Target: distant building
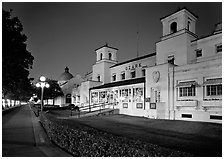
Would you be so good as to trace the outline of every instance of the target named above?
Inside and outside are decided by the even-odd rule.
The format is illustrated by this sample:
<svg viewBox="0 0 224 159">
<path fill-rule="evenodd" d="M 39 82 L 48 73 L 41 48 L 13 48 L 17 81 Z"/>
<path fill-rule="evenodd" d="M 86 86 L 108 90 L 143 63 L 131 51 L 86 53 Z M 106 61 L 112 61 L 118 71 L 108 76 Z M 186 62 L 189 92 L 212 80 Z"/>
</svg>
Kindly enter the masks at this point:
<svg viewBox="0 0 224 159">
<path fill-rule="evenodd" d="M 78 95 L 77 94 L 78 89 L 81 84 L 84 80 L 81 76 L 82 75 L 77 74 L 75 77 L 69 72 L 69 68 L 67 66 L 65 69 L 65 72 L 62 73 L 59 78 L 58 83 L 61 88 L 64 95 L 65 96 L 59 97 L 53 100 L 55 100 L 55 104 L 58 105 L 62 106 L 66 106 L 73 103 L 78 103 L 76 102 L 80 96 Z"/>
<path fill-rule="evenodd" d="M 117 107 L 120 113 L 136 116 L 141 116 L 158 119 L 185 120 L 215 122 L 221 122 L 222 118 L 222 27 L 221 23 L 217 24 L 212 34 L 202 38 L 198 38 L 196 34 L 196 22 L 198 17 L 187 9 L 183 8 L 170 15 L 160 19 L 163 26 L 162 36 L 159 42 L 156 43 L 156 52 L 152 53 L 123 62 L 118 63 L 117 58 L 117 48 L 111 47 L 107 44 L 95 50 L 96 54 L 96 62 L 92 67 L 92 71 L 87 74 L 76 88 L 72 88 L 72 92 L 76 92 L 73 101 L 76 105 L 90 105 L 102 103 L 108 103 Z M 72 79 L 66 78 L 60 81 L 61 85 L 67 81 Z"/>
</svg>

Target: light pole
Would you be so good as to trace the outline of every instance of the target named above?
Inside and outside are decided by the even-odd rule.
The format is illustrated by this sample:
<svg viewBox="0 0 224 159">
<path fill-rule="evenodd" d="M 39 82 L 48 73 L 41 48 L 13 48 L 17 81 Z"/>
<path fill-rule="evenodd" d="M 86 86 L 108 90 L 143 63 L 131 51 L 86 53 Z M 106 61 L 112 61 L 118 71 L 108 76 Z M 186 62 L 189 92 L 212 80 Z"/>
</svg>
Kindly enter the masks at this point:
<svg viewBox="0 0 224 159">
<path fill-rule="evenodd" d="M 41 113 L 43 110 L 43 101 L 44 87 L 49 88 L 50 85 L 46 82 L 46 77 L 42 76 L 41 76 L 39 80 L 41 81 L 37 83 L 36 82 L 36 87 L 41 87 Z"/>
</svg>

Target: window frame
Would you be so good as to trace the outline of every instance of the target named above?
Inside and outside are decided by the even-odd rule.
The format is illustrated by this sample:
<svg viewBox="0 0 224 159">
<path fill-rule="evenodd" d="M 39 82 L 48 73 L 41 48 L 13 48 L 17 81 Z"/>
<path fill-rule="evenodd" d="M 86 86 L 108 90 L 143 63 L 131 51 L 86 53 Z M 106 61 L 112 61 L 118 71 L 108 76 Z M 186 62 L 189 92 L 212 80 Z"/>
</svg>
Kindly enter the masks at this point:
<svg viewBox="0 0 224 159">
<path fill-rule="evenodd" d="M 131 71 L 131 72 L 130 75 L 131 73 L 131 78 L 136 78 L 136 71 L 134 70 L 135 71 Z"/>
<path fill-rule="evenodd" d="M 173 64 L 174 64 L 175 60 L 175 56 L 173 55 L 168 55 L 167 60 L 168 63 Z"/>
<path fill-rule="evenodd" d="M 221 84 L 219 83 L 213 83 L 209 84 L 204 84 L 203 87 L 203 100 L 222 100 L 222 82 Z M 211 80 L 222 79 L 222 77 L 206 77 L 205 79 L 204 77 L 204 82 Z M 215 86 L 215 94 L 213 94 L 214 92 L 211 92 L 214 91 L 214 88 Z M 210 89 L 210 93 L 208 93 L 208 89 Z M 212 89 L 213 86 L 213 90 Z"/>
<path fill-rule="evenodd" d="M 175 100 L 180 101 L 188 101 L 197 100 L 197 90 L 199 86 L 197 83 L 197 80 L 195 79 L 188 79 L 186 80 L 177 80 L 177 85 L 179 85 L 179 84 L 188 82 L 192 83 L 191 86 L 185 85 L 181 86 L 177 86 L 176 89 L 176 93 L 177 99 Z M 192 84 L 195 83 L 194 85 Z"/>
<path fill-rule="evenodd" d="M 204 90 L 204 100 L 221 100 L 222 98 L 222 84 L 215 83 L 213 84 L 208 84 L 204 85 L 203 92 Z M 220 78 L 222 79 L 221 77 L 217 77 L 215 78 L 205 78 L 204 81 L 205 82 L 209 80 L 220 79 Z"/>
<path fill-rule="evenodd" d="M 123 72 L 125 71 L 121 72 L 121 80 L 125 80 L 125 72 Z"/>
<path fill-rule="evenodd" d="M 108 54 L 108 59 L 111 60 L 112 60 L 112 53 L 110 51 Z"/>
<path fill-rule="evenodd" d="M 116 81 L 116 73 L 113 73 L 112 76 L 112 81 Z"/>
<path fill-rule="evenodd" d="M 97 81 L 100 82 L 101 76 L 99 75 L 97 75 Z"/>
<path fill-rule="evenodd" d="M 142 77 L 145 77 L 146 75 L 146 70 L 144 69 L 142 69 Z"/>
<path fill-rule="evenodd" d="M 196 87 L 194 84 L 193 86 L 187 87 L 180 87 L 178 88 L 179 96 L 180 98 L 185 97 L 195 97 L 196 95 Z"/>
<path fill-rule="evenodd" d="M 176 21 L 174 21 L 170 23 L 170 34 L 176 33 L 178 30 L 178 25 Z"/>
<path fill-rule="evenodd" d="M 104 59 L 103 58 L 103 54 L 101 52 L 100 54 L 100 60 Z"/>
<path fill-rule="evenodd" d="M 203 56 L 203 52 L 202 52 L 202 49 L 197 49 L 195 51 L 196 52 L 196 58 L 199 58 Z M 198 55 L 200 55 L 199 57 Z M 197 54 L 200 53 L 200 54 Z M 200 51 L 200 52 L 199 52 Z"/>
<path fill-rule="evenodd" d="M 218 44 L 215 45 L 215 51 L 216 53 L 221 53 L 222 52 L 222 43 Z M 221 51 L 220 50 L 218 50 L 218 47 L 220 47 L 221 46 Z M 220 48 L 219 49 L 220 49 Z"/>
</svg>

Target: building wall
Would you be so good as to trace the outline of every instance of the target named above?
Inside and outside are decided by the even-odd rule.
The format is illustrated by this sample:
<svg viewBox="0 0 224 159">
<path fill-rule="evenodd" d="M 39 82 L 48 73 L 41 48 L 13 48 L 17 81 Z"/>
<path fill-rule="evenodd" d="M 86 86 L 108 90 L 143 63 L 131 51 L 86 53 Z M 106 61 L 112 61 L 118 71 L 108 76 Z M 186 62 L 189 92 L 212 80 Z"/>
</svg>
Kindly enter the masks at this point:
<svg viewBox="0 0 224 159">
<path fill-rule="evenodd" d="M 190 59 L 194 59 L 193 58 L 189 52 L 191 51 L 190 44 L 190 43 L 195 37 L 187 33 L 182 32 L 184 33 L 183 34 L 161 41 L 156 44 L 156 63 L 157 65 L 167 63 L 168 59 L 168 56 L 174 55 L 175 61 L 174 63 L 177 65 L 183 65 L 188 63 L 188 58 Z M 188 57 L 189 55 L 191 57 Z"/>
<path fill-rule="evenodd" d="M 131 72 L 135 70 L 136 72 L 136 76 L 135 78 L 143 77 L 142 74 L 142 70 L 148 68 L 146 67 L 154 66 L 156 61 L 155 56 L 151 56 L 153 57 L 150 57 L 143 59 L 127 63 L 114 67 L 110 68 L 110 80 L 111 82 L 121 81 L 121 73 L 124 72 L 125 72 L 125 80 L 130 79 L 131 79 Z M 115 73 L 116 75 L 116 81 L 113 81 L 112 78 L 112 77 Z"/>
<path fill-rule="evenodd" d="M 106 47 L 99 48 L 101 49 L 96 50 L 96 62 L 103 60 L 109 60 L 109 54 L 110 52 L 112 56 L 111 57 L 111 61 L 117 61 L 117 57 L 116 53 L 117 55 L 117 50 L 115 49 L 110 48 L 105 46 Z M 102 60 L 101 57 L 101 53 L 102 55 Z"/>
<path fill-rule="evenodd" d="M 192 54 L 193 52 L 195 57 L 197 60 L 195 61 L 199 62 L 204 61 L 210 59 L 212 59 L 217 58 L 215 57 L 220 55 L 217 55 L 216 50 L 216 46 L 217 44 L 221 44 L 222 42 L 222 34 L 214 34 L 216 35 L 212 35 L 206 38 L 205 38 L 192 42 L 191 46 L 192 50 Z M 202 57 L 200 57 L 196 58 L 196 51 L 194 51 L 198 49 L 202 49 Z"/>
<path fill-rule="evenodd" d="M 146 108 L 148 111 L 148 112 L 147 116 L 150 118 L 161 118 L 170 119 L 170 110 L 172 110 L 171 105 L 171 103 L 169 103 L 169 93 L 173 90 L 170 90 L 169 82 L 168 69 L 173 66 L 173 65 L 166 63 L 166 64 L 154 66 L 154 67 L 147 68 L 146 75 L 146 98 L 150 98 L 150 102 L 146 102 Z M 150 103 L 156 103 L 156 105 L 159 106 L 155 109 L 150 109 Z M 157 91 L 157 97 L 155 92 L 155 91 Z M 159 80 L 157 81 L 157 83 L 155 79 Z M 157 99 L 159 101 L 156 101 L 156 97 Z M 158 94 L 160 94 L 160 98 L 159 96 Z"/>
<path fill-rule="evenodd" d="M 83 81 L 80 87 L 80 106 L 90 105 L 89 104 L 89 99 L 90 101 L 89 97 L 90 93 L 89 95 L 89 89 L 93 87 L 98 86 L 102 84 L 102 82 L 92 81 L 85 81 L 84 83 Z"/>
<path fill-rule="evenodd" d="M 217 58 L 217 59 L 184 66 L 177 67 L 175 68 L 174 77 L 175 85 L 180 81 L 184 81 L 195 80 L 199 85 L 196 89 L 196 96 L 190 97 L 179 97 L 178 92 L 178 88 L 175 88 L 174 98 L 175 114 L 175 119 L 180 120 L 206 121 L 211 122 L 222 122 L 219 120 L 214 120 L 209 118 L 211 114 L 222 116 L 222 97 L 210 97 L 213 98 L 218 98 L 221 100 L 208 100 L 210 101 L 205 100 L 205 95 L 206 91 L 205 90 L 205 86 L 203 86 L 203 84 L 206 78 L 222 78 L 222 63 L 221 58 Z M 182 119 L 181 114 L 192 114 L 192 118 L 183 118 Z"/>
<path fill-rule="evenodd" d="M 161 21 L 163 25 L 163 36 L 165 36 L 171 34 L 170 27 L 171 23 L 176 22 L 177 24 L 177 31 L 184 29 L 187 29 L 193 33 L 195 33 L 195 26 L 196 20 L 197 18 L 187 10 L 186 9 L 182 9 L 184 10 L 181 10 L 173 14 L 162 19 L 161 20 Z M 190 22 L 190 25 L 188 29 L 188 26 L 188 22 Z"/>
<path fill-rule="evenodd" d="M 100 76 L 100 80 L 103 84 L 105 83 L 109 83 L 110 81 L 110 66 L 114 65 L 112 64 L 114 63 L 104 62 L 103 61 L 94 65 L 93 66 L 93 71 L 92 78 L 94 81 L 98 81 L 97 77 L 98 77 L 99 74 Z"/>
</svg>

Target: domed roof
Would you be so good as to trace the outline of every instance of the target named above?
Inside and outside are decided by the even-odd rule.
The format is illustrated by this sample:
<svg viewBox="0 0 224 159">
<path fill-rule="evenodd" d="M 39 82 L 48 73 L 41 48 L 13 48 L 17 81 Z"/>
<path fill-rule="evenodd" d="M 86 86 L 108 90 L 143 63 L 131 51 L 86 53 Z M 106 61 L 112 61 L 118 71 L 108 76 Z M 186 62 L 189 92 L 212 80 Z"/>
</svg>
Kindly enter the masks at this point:
<svg viewBox="0 0 224 159">
<path fill-rule="evenodd" d="M 67 81 L 71 79 L 72 77 L 73 79 L 73 76 L 70 72 L 69 74 L 69 69 L 67 66 L 65 69 L 65 72 L 62 73 L 59 78 L 59 81 Z"/>
</svg>

